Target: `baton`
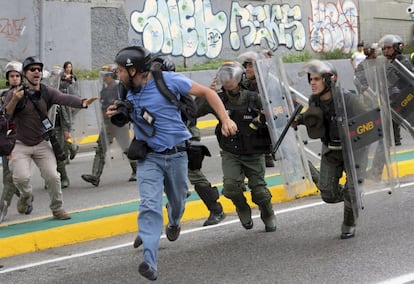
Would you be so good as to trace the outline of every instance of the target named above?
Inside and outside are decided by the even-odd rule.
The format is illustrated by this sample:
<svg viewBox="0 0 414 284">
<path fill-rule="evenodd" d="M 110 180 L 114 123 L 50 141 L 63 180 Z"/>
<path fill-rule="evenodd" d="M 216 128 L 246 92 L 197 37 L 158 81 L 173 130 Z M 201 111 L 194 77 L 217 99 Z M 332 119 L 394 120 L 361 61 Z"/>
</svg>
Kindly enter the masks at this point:
<svg viewBox="0 0 414 284">
<path fill-rule="evenodd" d="M 290 126 L 296 117 L 301 111 L 303 109 L 303 105 L 298 103 L 298 104 L 292 114 L 284 128 L 279 138 L 275 144 L 274 148 L 273 146 L 272 155 L 273 159 L 276 160 L 275 155 L 275 154 L 280 146 L 287 133 L 288 129 L 289 131 Z"/>
</svg>

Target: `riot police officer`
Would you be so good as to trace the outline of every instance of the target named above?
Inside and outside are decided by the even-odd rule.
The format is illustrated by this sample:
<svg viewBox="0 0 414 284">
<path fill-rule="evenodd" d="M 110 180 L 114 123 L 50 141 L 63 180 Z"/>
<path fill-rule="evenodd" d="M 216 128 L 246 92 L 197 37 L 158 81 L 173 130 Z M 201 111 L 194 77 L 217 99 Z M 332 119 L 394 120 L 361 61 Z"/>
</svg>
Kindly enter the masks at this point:
<svg viewBox="0 0 414 284">
<path fill-rule="evenodd" d="M 102 66 L 100 73 L 101 79 L 104 86 L 101 91 L 100 98 L 101 111 L 103 115 L 103 119 L 101 128 L 97 143 L 97 146 L 92 169 L 92 174 L 84 174 L 81 176 L 83 180 L 95 186 L 99 185 L 105 162 L 106 153 L 108 149 L 109 144 L 112 143 L 115 137 L 123 152 L 123 153 L 127 153 L 130 141 L 129 128 L 127 124 L 122 127 L 118 127 L 112 124 L 109 117 L 106 116 L 106 110 L 108 106 L 114 103 L 114 101 L 118 99 L 118 85 L 116 71 L 116 64 L 111 64 Z M 130 160 L 129 161 L 132 171 L 129 181 L 136 181 L 136 161 Z"/>
<path fill-rule="evenodd" d="M 382 49 L 383 55 L 391 62 L 397 59 L 406 67 L 411 71 L 413 71 L 413 68 L 409 58 L 401 53 L 404 48 L 404 44 L 400 36 L 391 34 L 387 34 L 380 39 L 379 44 Z M 394 97 L 399 95 L 402 88 L 404 88 L 406 83 L 402 80 L 400 80 L 400 76 L 395 69 L 390 66 L 387 69 L 388 86 L 389 90 L 391 103 L 392 103 Z M 401 128 L 399 123 L 393 120 L 393 125 L 395 145 L 397 146 L 401 145 Z"/>
<path fill-rule="evenodd" d="M 249 51 L 237 56 L 242 63 L 242 64 L 245 69 L 245 73 L 243 77 L 241 87 L 254 92 L 259 92 L 258 86 L 254 70 L 254 62 L 260 58 L 259 54 L 255 52 Z M 275 165 L 273 158 L 271 154 L 265 154 L 265 161 L 266 167 L 274 167 Z M 263 57 L 269 58 L 271 53 L 267 53 Z"/>
<path fill-rule="evenodd" d="M 257 92 L 250 91 L 242 88 L 241 83 L 245 70 L 241 64 L 237 62 L 231 61 L 223 64 L 219 69 L 217 73 L 217 82 L 223 87 L 219 94 L 229 114 L 231 119 L 235 121 L 239 130 L 235 135 L 226 137 L 222 136 L 219 130 L 220 124 L 216 128 L 216 134 L 221 150 L 223 177 L 223 195 L 232 200 L 241 223 L 246 230 L 253 228 L 253 221 L 251 217 L 251 208 L 247 202 L 244 192 L 244 180 L 246 176 L 248 180 L 248 185 L 251 190 L 252 201 L 259 206 L 261 218 L 265 225 L 265 232 L 272 232 L 276 230 L 276 219 L 271 202 L 271 194 L 269 190 L 266 186 L 265 177 L 265 153 L 270 153 L 271 149 L 271 143 L 264 117 L 261 113 L 261 103 Z M 214 113 L 204 100 L 196 99 L 198 109 L 197 116 L 203 116 L 209 113 Z"/>
<path fill-rule="evenodd" d="M 14 184 L 12 178 L 12 174 L 9 168 L 9 161 L 8 156 L 2 156 L 3 176 L 3 191 L 0 200 L 0 224 L 7 214 L 8 207 L 10 206 L 14 193 L 18 196 L 20 195 L 18 190 Z M 20 85 L 22 81 L 22 62 L 12 61 L 7 63 L 4 69 L 4 73 L 6 81 L 6 85 L 12 89 Z M 2 109 L 5 99 L 5 97 L 9 90 L 5 90 L 1 95 L 0 101 Z M 11 122 L 8 127 L 14 131 L 14 126 Z"/>
<path fill-rule="evenodd" d="M 322 200 L 327 203 L 338 203 L 344 201 L 344 217 L 342 225 L 340 239 L 346 239 L 354 237 L 356 224 L 350 194 L 350 188 L 354 186 L 352 179 L 348 177 L 345 186 L 341 185 L 339 181 L 345 171 L 350 168 L 346 166 L 344 157 L 345 155 L 336 118 L 336 112 L 333 95 L 332 86 L 337 79 L 337 70 L 328 62 L 323 62 L 319 60 L 312 60 L 304 64 L 300 75 L 307 75 L 308 82 L 311 87 L 312 93 L 309 99 L 309 107 L 307 111 L 297 116 L 292 124 L 293 129 L 302 124 L 306 126 L 309 137 L 315 139 L 320 138 L 322 143 L 320 172 L 309 162 L 313 181 L 320 191 Z"/>
</svg>

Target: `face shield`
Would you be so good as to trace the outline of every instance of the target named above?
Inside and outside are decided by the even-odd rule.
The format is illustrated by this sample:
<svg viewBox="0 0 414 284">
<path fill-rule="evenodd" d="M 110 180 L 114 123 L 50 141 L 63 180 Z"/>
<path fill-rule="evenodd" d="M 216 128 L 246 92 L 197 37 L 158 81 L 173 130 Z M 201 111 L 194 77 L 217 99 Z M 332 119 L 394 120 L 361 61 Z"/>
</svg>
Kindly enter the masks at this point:
<svg viewBox="0 0 414 284">
<path fill-rule="evenodd" d="M 103 65 L 99 73 L 99 82 L 103 89 L 114 83 L 114 80 L 116 83 L 117 77 L 116 71 L 117 65 L 113 64 L 109 64 L 111 65 Z"/>
<path fill-rule="evenodd" d="M 244 69 L 239 62 L 225 62 L 219 69 L 217 73 L 217 83 L 222 86 L 227 90 L 229 90 L 233 89 L 238 86 L 242 78 L 244 71 Z"/>
<path fill-rule="evenodd" d="M 47 79 L 49 83 L 49 85 L 59 89 L 60 80 L 63 73 L 63 69 L 61 66 L 57 65 L 54 65 L 49 72 L 49 76 Z"/>
<path fill-rule="evenodd" d="M 402 43 L 402 40 L 400 36 L 391 34 L 387 34 L 380 39 L 378 43 L 380 48 L 384 48 L 386 46 L 393 46 L 393 44 L 400 43 Z"/>
<path fill-rule="evenodd" d="M 318 60 L 310 60 L 304 64 L 298 73 L 298 75 L 302 77 L 308 74 L 315 73 L 321 74 L 332 73 L 331 67 L 326 63 L 322 61 Z"/>
<path fill-rule="evenodd" d="M 252 51 L 248 51 L 243 53 L 238 56 L 238 61 L 242 63 L 244 67 L 246 67 L 245 64 L 250 63 L 252 63 L 262 58 L 261 57 L 258 53 Z"/>
</svg>

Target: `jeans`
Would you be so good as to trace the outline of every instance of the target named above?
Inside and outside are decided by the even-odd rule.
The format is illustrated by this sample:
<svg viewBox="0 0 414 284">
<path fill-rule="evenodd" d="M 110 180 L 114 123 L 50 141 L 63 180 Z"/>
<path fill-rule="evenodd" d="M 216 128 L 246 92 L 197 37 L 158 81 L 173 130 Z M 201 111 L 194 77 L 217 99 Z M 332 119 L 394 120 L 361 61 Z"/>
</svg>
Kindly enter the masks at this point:
<svg viewBox="0 0 414 284">
<path fill-rule="evenodd" d="M 144 160 L 138 162 L 137 167 L 138 190 L 140 195 L 140 199 L 138 221 L 138 233 L 142 240 L 143 244 L 143 250 L 144 260 L 157 271 L 158 250 L 159 242 L 163 227 L 162 197 L 165 191 L 168 201 L 168 219 L 170 225 L 179 225 L 185 208 L 186 194 L 188 190 L 187 179 L 188 160 L 187 153 L 184 151 L 168 155 L 150 152 Z"/>
</svg>

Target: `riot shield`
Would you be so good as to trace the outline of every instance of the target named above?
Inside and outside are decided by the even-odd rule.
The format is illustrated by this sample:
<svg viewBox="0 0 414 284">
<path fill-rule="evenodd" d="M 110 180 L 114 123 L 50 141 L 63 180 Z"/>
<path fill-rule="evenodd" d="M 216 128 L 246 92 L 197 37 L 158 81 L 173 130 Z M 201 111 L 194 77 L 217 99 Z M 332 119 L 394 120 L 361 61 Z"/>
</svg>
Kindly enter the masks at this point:
<svg viewBox="0 0 414 284">
<path fill-rule="evenodd" d="M 63 71 L 62 67 L 55 65 L 57 66 L 53 66 L 50 72 L 48 70 L 48 75 L 42 78 L 42 83 L 43 83 L 53 88 L 58 89 L 59 89 L 60 79 L 60 77 L 63 72 Z M 57 105 L 53 105 L 49 110 L 48 112 L 48 116 L 54 126 L 55 126 L 56 122 Z"/>
<path fill-rule="evenodd" d="M 103 152 L 106 160 L 109 163 L 116 157 L 126 158 L 125 154 L 126 154 L 133 136 L 133 131 L 129 124 L 124 125 L 123 127 L 119 127 L 112 124 L 109 117 L 106 116 L 106 110 L 109 105 L 113 104 L 115 100 L 119 100 L 118 92 L 119 90 L 119 84 L 115 71 L 117 66 L 110 65 L 106 65 L 101 68 L 98 88 L 99 96 L 99 102 L 94 105 L 97 122 L 99 126 L 99 138 L 98 147 L 102 147 Z"/>
<path fill-rule="evenodd" d="M 392 63 L 387 62 L 387 68 L 388 88 L 390 97 L 393 119 L 404 127 L 414 139 L 414 74 L 396 58 Z"/>
<path fill-rule="evenodd" d="M 366 60 L 362 63 L 364 67 L 355 75 L 361 82 L 361 93 L 342 89 L 339 83 L 333 83 L 332 92 L 335 104 L 336 118 L 342 142 L 347 178 L 347 186 L 349 190 L 355 218 L 359 216 L 360 211 L 363 207 L 363 195 L 369 192 L 388 190 L 390 192 L 398 186 L 398 175 L 397 166 L 394 161 L 395 149 L 391 143 L 392 131 L 389 102 L 386 90 L 384 67 L 384 60 L 378 59 Z"/>
<path fill-rule="evenodd" d="M 70 134 L 72 138 L 72 142 L 78 144 L 85 144 L 94 143 L 98 140 L 99 127 L 97 121 L 97 117 L 95 107 L 96 102 L 90 106 L 86 109 L 82 109 L 78 111 L 76 115 L 72 116 L 71 121 L 71 127 Z M 86 81 L 79 81 L 78 84 L 79 89 L 79 93 L 82 98 L 87 98 L 97 96 L 99 95 L 98 90 L 98 86 L 97 81 Z"/>
<path fill-rule="evenodd" d="M 280 58 L 267 58 L 255 61 L 255 71 L 259 89 L 259 93 L 264 111 L 268 128 L 273 146 L 277 145 L 282 134 L 285 135 L 274 157 L 279 164 L 280 171 L 282 179 L 286 188 L 288 197 L 298 196 L 312 187 L 312 181 L 301 138 L 299 132 L 292 129 L 286 132 L 286 127 L 294 111 L 294 105 L 282 61 Z"/>
</svg>

